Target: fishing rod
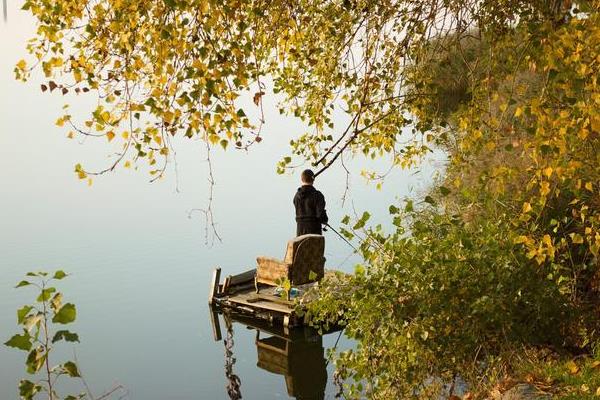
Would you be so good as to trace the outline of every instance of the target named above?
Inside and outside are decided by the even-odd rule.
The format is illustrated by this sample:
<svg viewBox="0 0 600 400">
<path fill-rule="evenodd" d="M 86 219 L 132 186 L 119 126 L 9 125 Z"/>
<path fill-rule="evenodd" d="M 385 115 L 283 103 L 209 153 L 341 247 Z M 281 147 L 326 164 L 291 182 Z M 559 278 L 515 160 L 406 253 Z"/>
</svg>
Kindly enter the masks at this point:
<svg viewBox="0 0 600 400">
<path fill-rule="evenodd" d="M 353 245 L 343 236 L 338 232 L 330 225 L 328 223 L 324 223 L 324 225 L 333 231 L 339 237 L 352 248 L 357 253 L 359 253 L 359 250 Z M 327 229 L 323 228 L 324 231 L 327 231 Z"/>
</svg>

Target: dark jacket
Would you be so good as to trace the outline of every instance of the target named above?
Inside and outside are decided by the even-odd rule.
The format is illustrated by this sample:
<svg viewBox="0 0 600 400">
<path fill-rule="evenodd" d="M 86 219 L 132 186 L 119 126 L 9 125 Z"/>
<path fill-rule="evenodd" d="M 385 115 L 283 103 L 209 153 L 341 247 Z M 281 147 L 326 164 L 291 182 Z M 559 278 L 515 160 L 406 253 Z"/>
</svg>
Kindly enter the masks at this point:
<svg viewBox="0 0 600 400">
<path fill-rule="evenodd" d="M 297 232 L 297 236 L 310 233 L 315 234 L 322 234 L 322 224 L 328 223 L 328 219 L 325 208 L 326 203 L 323 194 L 311 185 L 302 185 L 297 191 L 293 200 L 296 212 Z"/>
</svg>

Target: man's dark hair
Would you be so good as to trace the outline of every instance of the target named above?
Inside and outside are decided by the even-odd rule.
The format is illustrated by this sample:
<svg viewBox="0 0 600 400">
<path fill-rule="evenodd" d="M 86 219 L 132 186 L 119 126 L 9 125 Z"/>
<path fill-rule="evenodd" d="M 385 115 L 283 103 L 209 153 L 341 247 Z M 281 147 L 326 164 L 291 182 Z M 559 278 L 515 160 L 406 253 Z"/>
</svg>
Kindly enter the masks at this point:
<svg viewBox="0 0 600 400">
<path fill-rule="evenodd" d="M 306 183 L 313 183 L 315 178 L 313 170 L 307 169 L 301 173 L 301 180 Z"/>
</svg>

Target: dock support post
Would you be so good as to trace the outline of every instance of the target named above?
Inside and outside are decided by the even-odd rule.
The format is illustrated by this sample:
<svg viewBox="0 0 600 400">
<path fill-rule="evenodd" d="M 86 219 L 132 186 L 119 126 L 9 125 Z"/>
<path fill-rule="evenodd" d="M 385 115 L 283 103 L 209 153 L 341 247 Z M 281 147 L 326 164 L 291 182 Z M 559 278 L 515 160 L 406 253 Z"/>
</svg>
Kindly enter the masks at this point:
<svg viewBox="0 0 600 400">
<path fill-rule="evenodd" d="M 219 316 L 215 309 L 211 308 L 210 313 L 212 330 L 213 332 L 213 337 L 215 341 L 221 341 L 222 337 L 219 320 Z"/>
<path fill-rule="evenodd" d="M 213 272 L 213 277 L 210 288 L 209 293 L 209 297 L 208 301 L 209 305 L 212 305 L 217 294 L 219 286 L 221 269 L 220 267 L 216 267 Z"/>
</svg>

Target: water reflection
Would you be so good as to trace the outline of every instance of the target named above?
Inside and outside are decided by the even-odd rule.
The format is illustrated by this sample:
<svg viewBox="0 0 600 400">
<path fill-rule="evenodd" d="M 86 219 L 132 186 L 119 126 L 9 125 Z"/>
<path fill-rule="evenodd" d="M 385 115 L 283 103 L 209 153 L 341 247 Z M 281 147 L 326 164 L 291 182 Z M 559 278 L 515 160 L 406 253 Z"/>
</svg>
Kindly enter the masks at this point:
<svg viewBox="0 0 600 400">
<path fill-rule="evenodd" d="M 213 309 L 210 314 L 214 337 L 215 341 L 222 341 L 222 335 L 220 325 L 220 317 L 224 320 L 227 335 L 223 341 L 225 348 L 225 373 L 227 380 L 227 385 L 226 389 L 230 399 L 237 400 L 242 398 L 241 380 L 234 372 L 235 361 L 234 352 L 234 339 L 233 322 L 256 331 L 254 340 L 257 353 L 257 367 L 274 374 L 281 375 L 285 382 L 288 395 L 299 400 L 324 400 L 326 388 L 328 378 L 323 339 L 313 328 L 298 328 L 287 330 L 282 327 L 272 326 L 267 322 L 229 311 L 222 312 Z"/>
</svg>

